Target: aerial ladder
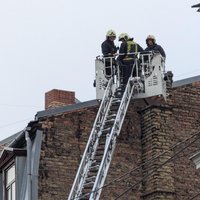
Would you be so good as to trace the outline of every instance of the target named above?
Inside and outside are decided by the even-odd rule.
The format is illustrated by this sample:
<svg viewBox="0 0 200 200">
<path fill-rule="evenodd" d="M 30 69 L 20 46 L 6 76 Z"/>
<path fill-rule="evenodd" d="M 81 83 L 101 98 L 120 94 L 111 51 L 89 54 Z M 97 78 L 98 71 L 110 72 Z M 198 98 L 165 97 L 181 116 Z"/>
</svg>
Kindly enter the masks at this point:
<svg viewBox="0 0 200 200">
<path fill-rule="evenodd" d="M 130 76 L 124 89 L 121 84 L 121 77 L 119 67 L 120 66 L 113 62 L 113 57 L 105 58 L 97 57 L 95 61 L 96 79 L 96 93 L 97 99 L 102 100 L 92 129 L 78 170 L 72 187 L 69 195 L 68 200 L 96 200 L 100 199 L 100 196 L 108 171 L 113 155 L 116 144 L 117 137 L 120 133 L 127 110 L 131 99 L 135 99 L 148 98 L 157 96 L 162 99 L 166 99 L 166 85 L 164 79 L 164 60 L 159 53 L 149 52 L 148 53 L 138 54 L 133 67 L 136 73 Z M 109 59 L 110 66 L 105 66 L 105 59 Z M 106 68 L 109 68 L 111 74 L 106 74 Z"/>
</svg>

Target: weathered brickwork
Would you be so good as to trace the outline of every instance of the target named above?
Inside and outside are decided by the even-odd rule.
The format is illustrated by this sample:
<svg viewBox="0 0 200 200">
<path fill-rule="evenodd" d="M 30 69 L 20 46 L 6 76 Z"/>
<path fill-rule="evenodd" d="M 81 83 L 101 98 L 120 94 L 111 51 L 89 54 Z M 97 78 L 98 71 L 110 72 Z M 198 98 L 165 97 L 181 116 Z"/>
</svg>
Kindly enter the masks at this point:
<svg viewBox="0 0 200 200">
<path fill-rule="evenodd" d="M 60 116 L 48 118 L 46 121 L 42 122 L 42 127 L 45 129 L 42 146 L 41 161 L 39 172 L 40 173 L 39 180 L 39 199 L 42 200 L 64 200 L 68 195 L 74 179 L 79 162 L 88 138 L 88 134 L 90 131 L 98 108 L 92 108 L 72 113 L 64 114 Z"/>
<path fill-rule="evenodd" d="M 80 161 L 92 127 L 98 107 L 95 108 L 85 109 L 78 112 L 66 113 L 61 116 L 53 117 L 47 119 L 41 123 L 44 130 L 45 129 L 42 147 L 39 176 L 39 199 L 42 200 L 48 199 L 49 200 L 64 200 L 69 193 Z M 126 119 L 122 128 L 122 132 L 117 142 L 117 147 L 114 154 L 113 161 L 110 167 L 106 183 L 110 182 L 122 175 L 133 168 L 137 167 L 141 162 L 141 131 L 140 126 L 133 126 L 140 123 L 140 116 L 137 112 L 138 108 L 134 108 L 132 103 L 126 117 Z M 125 177 L 125 179 L 109 186 L 105 188 L 102 193 L 102 199 L 108 199 L 108 196 L 113 198 L 116 197 L 133 184 L 140 180 L 141 174 L 141 170 L 137 170 Z M 137 191 L 137 194 L 128 193 L 120 199 L 139 199 L 140 193 L 138 190 L 142 185 L 139 185 L 131 191 Z"/>
<path fill-rule="evenodd" d="M 176 144 L 194 135 L 200 131 L 200 109 L 199 105 L 200 101 L 200 89 L 199 84 L 195 83 L 196 84 L 192 84 L 182 87 L 174 88 L 170 93 L 172 97 L 168 100 L 169 105 L 173 107 L 172 122 L 173 122 L 171 138 L 174 144 Z M 200 192 L 200 171 L 195 169 L 194 164 L 188 159 L 193 155 L 200 149 L 200 139 L 197 139 L 197 137 L 194 137 L 189 140 L 180 146 L 178 146 L 174 149 L 174 153 L 178 152 L 182 147 L 183 149 L 185 145 L 189 145 L 189 147 L 176 156 L 173 162 L 174 166 L 174 185 L 175 189 L 176 197 L 175 199 L 180 200 L 187 200 L 191 198 L 196 194 Z M 191 145 L 188 144 L 194 141 Z"/>
<path fill-rule="evenodd" d="M 194 164 L 188 159 L 200 149 L 200 140 L 197 135 L 193 137 L 200 129 L 200 110 L 199 106 L 200 100 L 200 84 L 196 83 L 171 89 L 168 99 L 166 104 L 159 106 L 146 105 L 143 100 L 131 102 L 122 129 L 120 136 L 117 140 L 117 144 L 111 165 L 107 176 L 106 183 L 110 183 L 132 169 L 136 169 L 119 180 L 102 189 L 101 199 L 106 200 L 115 199 L 126 190 L 129 191 L 118 199 L 122 200 L 188 200 L 193 196 L 200 192 L 200 171 L 195 169 Z M 98 109 L 98 107 L 93 107 L 50 117 L 39 120 L 44 131 L 41 156 L 40 160 L 39 181 L 39 200 L 64 200 L 68 195 L 70 190 L 90 132 Z M 152 159 L 159 155 L 158 159 Z M 166 161 L 172 157 L 169 163 Z"/>
<path fill-rule="evenodd" d="M 130 107 L 128 110 L 120 135 L 117 141 L 117 144 L 113 158 L 108 174 L 106 181 L 106 183 L 112 182 L 114 180 L 120 177 L 126 173 L 138 167 L 141 163 L 141 128 L 137 125 L 140 124 L 140 114 L 137 112 L 143 105 L 131 102 Z M 101 199 L 114 199 L 121 194 L 126 190 L 131 187 L 135 184 L 140 181 L 142 175 L 141 170 L 140 168 L 128 174 L 117 182 L 105 188 L 104 189 L 101 196 Z M 136 200 L 140 199 L 141 184 L 137 184 L 137 185 L 119 199 L 124 200 Z"/>
<path fill-rule="evenodd" d="M 45 109 L 49 109 L 63 106 L 73 104 L 75 103 L 75 92 L 70 91 L 66 91 L 54 89 L 50 91 L 45 93 Z"/>
<path fill-rule="evenodd" d="M 173 164 L 169 163 L 164 164 L 173 154 L 173 149 L 171 148 L 173 143 L 171 139 L 172 121 L 171 122 L 172 109 L 166 106 L 161 106 L 157 107 L 151 106 L 142 111 L 142 145 L 143 155 L 142 153 L 143 169 L 143 199 L 174 199 L 174 183 L 173 174 L 174 170 L 173 168 Z"/>
</svg>

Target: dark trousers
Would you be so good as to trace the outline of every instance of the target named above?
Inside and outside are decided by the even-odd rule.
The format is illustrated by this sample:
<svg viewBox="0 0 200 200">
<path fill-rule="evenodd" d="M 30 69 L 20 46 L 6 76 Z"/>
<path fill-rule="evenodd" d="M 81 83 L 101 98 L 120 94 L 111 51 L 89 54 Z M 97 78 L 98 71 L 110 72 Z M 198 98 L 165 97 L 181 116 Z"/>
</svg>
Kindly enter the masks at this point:
<svg viewBox="0 0 200 200">
<path fill-rule="evenodd" d="M 131 76 L 131 72 L 134 77 L 136 73 L 136 69 L 133 70 L 134 60 L 123 60 L 123 63 L 121 67 L 120 66 L 122 73 L 122 84 L 126 85 L 130 76 Z"/>
</svg>

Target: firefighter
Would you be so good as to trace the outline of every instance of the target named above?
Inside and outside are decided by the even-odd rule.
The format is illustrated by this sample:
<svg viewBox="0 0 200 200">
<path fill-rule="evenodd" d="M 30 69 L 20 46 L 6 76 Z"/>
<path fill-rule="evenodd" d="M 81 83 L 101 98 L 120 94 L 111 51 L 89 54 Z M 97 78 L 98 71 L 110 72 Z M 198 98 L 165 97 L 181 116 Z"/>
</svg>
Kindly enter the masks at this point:
<svg viewBox="0 0 200 200">
<path fill-rule="evenodd" d="M 115 65 L 115 58 L 114 58 L 117 54 L 117 48 L 114 43 L 115 38 L 116 40 L 116 35 L 115 31 L 111 29 L 112 30 L 108 30 L 106 35 L 106 39 L 102 44 L 101 46 L 103 57 L 104 55 L 105 61 L 106 75 L 109 76 L 111 76 L 111 70 L 112 66 L 110 65 Z M 107 59 L 105 58 L 108 57 Z"/>
<path fill-rule="evenodd" d="M 120 46 L 118 60 L 119 62 L 121 67 L 119 68 L 122 70 L 123 78 L 122 84 L 126 85 L 130 76 L 132 72 L 133 66 L 134 65 L 136 56 L 138 52 L 142 52 L 143 50 L 143 49 L 140 45 L 135 42 L 134 42 L 133 38 L 130 38 L 127 33 L 123 33 L 119 35 L 119 41 L 121 41 L 122 42 Z M 136 70 L 134 67 L 133 74 L 131 75 L 135 76 L 136 74 Z"/>
<path fill-rule="evenodd" d="M 161 54 L 165 61 L 166 55 L 164 50 L 160 45 L 156 44 L 156 40 L 154 36 L 152 35 L 148 35 L 146 39 L 147 49 L 146 47 L 145 51 L 155 51 L 155 52 L 157 51 Z"/>
</svg>

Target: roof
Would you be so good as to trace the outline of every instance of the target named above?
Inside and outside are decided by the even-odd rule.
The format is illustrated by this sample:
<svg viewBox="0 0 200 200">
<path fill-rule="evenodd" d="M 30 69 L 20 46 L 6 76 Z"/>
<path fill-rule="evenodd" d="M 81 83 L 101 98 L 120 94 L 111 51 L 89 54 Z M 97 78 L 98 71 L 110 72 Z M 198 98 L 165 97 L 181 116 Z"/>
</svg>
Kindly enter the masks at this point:
<svg viewBox="0 0 200 200">
<path fill-rule="evenodd" d="M 81 109 L 95 106 L 99 106 L 99 104 L 98 100 L 94 99 L 95 100 L 92 100 L 84 102 L 79 102 L 75 104 L 71 105 L 64 106 L 52 109 L 40 111 L 38 111 L 35 117 L 36 117 L 36 120 L 40 118 L 47 117 L 51 116 L 56 115 L 67 112 L 71 112 L 76 111 Z M 179 87 L 190 84 L 196 82 L 200 82 L 200 76 L 196 76 L 192 77 L 175 81 L 172 86 L 173 88 L 178 87 Z M 17 133 L 1 141 L 0 142 L 0 146 L 6 144 L 10 143 L 11 141 L 16 142 L 16 139 L 19 137 L 23 137 L 22 131 Z"/>
<path fill-rule="evenodd" d="M 172 87 L 178 87 L 189 84 L 196 82 L 199 82 L 200 80 L 200 76 L 196 76 L 192 77 L 180 80 L 173 82 L 173 83 Z"/>
<path fill-rule="evenodd" d="M 20 135 L 21 131 L 19 132 L 18 132 L 1 141 L 0 142 L 0 146 L 3 146 L 8 144 L 12 141 L 19 135 Z"/>
<path fill-rule="evenodd" d="M 60 114 L 66 112 L 70 112 L 75 111 L 80 109 L 94 106 L 98 106 L 99 104 L 97 100 L 90 100 L 92 101 L 81 102 L 76 104 L 70 105 L 65 106 L 52 109 L 41 111 L 37 112 L 36 117 L 38 119 L 44 117 L 52 116 L 58 114 Z M 180 80 L 173 82 L 172 88 L 177 87 L 178 87 L 200 81 L 200 76 L 196 76 L 194 77 L 188 78 Z"/>
<path fill-rule="evenodd" d="M 31 129 L 29 128 L 33 126 L 31 125 L 37 124 L 37 121 L 30 121 L 27 125 L 26 129 L 21 130 L 21 131 L 16 133 L 5 139 L 1 141 L 0 142 L 0 146 L 4 146 L 14 148 L 22 148 L 26 142 L 25 141 L 25 131 L 29 129 Z M 31 135 L 30 136 L 31 138 Z"/>
<path fill-rule="evenodd" d="M 99 105 L 98 100 L 94 99 L 96 100 L 92 100 L 84 102 L 78 103 L 71 105 L 64 106 L 56 108 L 46 110 L 37 112 L 36 117 L 38 119 L 44 117 L 52 116 L 58 114 L 66 112 L 70 112 L 78 110 L 85 108 L 96 106 L 98 106 Z"/>
</svg>

